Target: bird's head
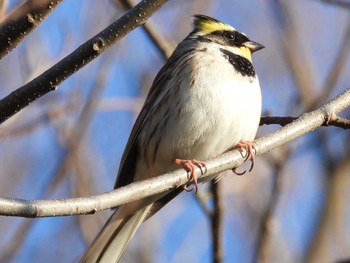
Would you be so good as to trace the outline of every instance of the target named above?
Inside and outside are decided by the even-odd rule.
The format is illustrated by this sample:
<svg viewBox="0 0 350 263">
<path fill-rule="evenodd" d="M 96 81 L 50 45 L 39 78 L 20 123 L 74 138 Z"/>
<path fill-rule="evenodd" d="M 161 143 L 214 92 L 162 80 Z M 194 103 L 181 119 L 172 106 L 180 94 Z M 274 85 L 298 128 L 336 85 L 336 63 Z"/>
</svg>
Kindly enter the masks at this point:
<svg viewBox="0 0 350 263">
<path fill-rule="evenodd" d="M 214 42 L 221 45 L 225 47 L 230 47 L 230 50 L 239 55 L 245 57 L 251 61 L 251 54 L 254 52 L 264 48 L 264 46 L 256 42 L 250 40 L 245 34 L 238 31 L 233 27 L 218 20 L 208 16 L 202 15 L 194 15 L 194 29 L 191 34 L 191 36 L 200 40 L 210 42 Z"/>
</svg>

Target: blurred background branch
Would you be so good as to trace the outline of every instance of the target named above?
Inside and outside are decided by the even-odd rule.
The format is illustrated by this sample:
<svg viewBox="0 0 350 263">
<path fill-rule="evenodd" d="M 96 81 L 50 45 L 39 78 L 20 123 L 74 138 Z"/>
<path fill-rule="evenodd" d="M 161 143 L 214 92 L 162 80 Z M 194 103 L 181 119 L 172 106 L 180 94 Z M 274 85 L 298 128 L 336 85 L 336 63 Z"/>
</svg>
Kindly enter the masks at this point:
<svg viewBox="0 0 350 263">
<path fill-rule="evenodd" d="M 156 28 L 156 26 L 149 21 L 145 24 L 142 27 L 147 35 L 160 52 L 160 53 L 165 61 L 169 58 L 175 48 L 175 44 L 169 42 L 163 35 L 164 34 L 160 34 Z M 120 3 L 126 11 L 127 10 L 132 9 L 135 5 L 129 0 L 114 0 L 115 5 L 116 4 Z"/>
</svg>

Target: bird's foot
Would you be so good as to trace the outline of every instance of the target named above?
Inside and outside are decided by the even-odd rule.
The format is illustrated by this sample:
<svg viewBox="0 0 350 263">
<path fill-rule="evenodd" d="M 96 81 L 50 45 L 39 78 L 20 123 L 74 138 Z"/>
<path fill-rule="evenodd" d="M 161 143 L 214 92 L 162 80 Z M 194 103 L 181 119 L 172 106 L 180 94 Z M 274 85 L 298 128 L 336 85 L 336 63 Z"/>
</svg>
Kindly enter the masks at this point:
<svg viewBox="0 0 350 263">
<path fill-rule="evenodd" d="M 245 160 L 246 160 L 250 159 L 251 163 L 251 168 L 250 166 L 249 172 L 251 172 L 254 166 L 254 163 L 256 151 L 255 147 L 253 143 L 249 141 L 241 141 L 232 149 L 244 149 L 246 152 Z M 246 173 L 246 171 L 242 172 L 237 172 L 236 169 L 238 168 L 233 168 L 232 171 L 237 175 L 242 175 Z"/>
<path fill-rule="evenodd" d="M 175 162 L 176 164 L 181 166 L 188 172 L 189 176 L 189 180 L 191 180 L 192 179 L 194 187 L 190 189 L 189 189 L 187 184 L 183 186 L 183 189 L 188 192 L 193 191 L 191 190 L 195 189 L 195 195 L 198 191 L 198 183 L 197 178 L 195 174 L 195 168 L 198 167 L 201 171 L 202 174 L 206 173 L 207 170 L 206 163 L 201 161 L 196 160 L 192 160 L 176 159 Z"/>
</svg>

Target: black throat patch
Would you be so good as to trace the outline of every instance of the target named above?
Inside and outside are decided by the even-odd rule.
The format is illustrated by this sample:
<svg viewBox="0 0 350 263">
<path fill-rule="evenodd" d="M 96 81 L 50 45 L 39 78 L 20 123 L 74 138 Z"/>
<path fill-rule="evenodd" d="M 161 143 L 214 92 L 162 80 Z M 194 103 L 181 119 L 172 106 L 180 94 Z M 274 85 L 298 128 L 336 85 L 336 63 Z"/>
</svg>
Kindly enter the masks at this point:
<svg viewBox="0 0 350 263">
<path fill-rule="evenodd" d="M 254 77 L 256 75 L 254 67 L 252 63 L 246 58 L 235 54 L 227 50 L 221 48 L 220 50 L 223 54 L 224 56 L 237 71 L 242 74 L 242 76 Z"/>
</svg>

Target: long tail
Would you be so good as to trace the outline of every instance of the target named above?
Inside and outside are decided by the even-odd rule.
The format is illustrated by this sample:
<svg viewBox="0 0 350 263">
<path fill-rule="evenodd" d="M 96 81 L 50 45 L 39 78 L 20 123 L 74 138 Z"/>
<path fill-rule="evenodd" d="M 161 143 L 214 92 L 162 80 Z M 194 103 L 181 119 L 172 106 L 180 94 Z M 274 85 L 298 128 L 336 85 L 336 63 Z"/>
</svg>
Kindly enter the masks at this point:
<svg viewBox="0 0 350 263">
<path fill-rule="evenodd" d="M 87 250 L 80 261 L 82 263 L 106 263 L 119 262 L 120 259 L 128 243 L 142 222 L 143 222 L 153 215 L 176 196 L 184 190 L 182 188 L 178 188 L 165 194 L 160 194 L 141 201 L 138 205 L 131 203 L 118 208 L 109 219 L 96 238 Z"/>
<path fill-rule="evenodd" d="M 118 211 L 120 210 L 115 211 L 92 244 L 90 246 L 83 256 L 80 262 L 83 263 L 93 263 L 97 262 L 106 263 L 118 262 L 128 243 L 131 238 L 138 228 L 141 223 L 147 219 L 146 217 L 152 205 L 148 205 L 135 213 L 131 216 L 127 218 L 120 218 Z"/>
</svg>

